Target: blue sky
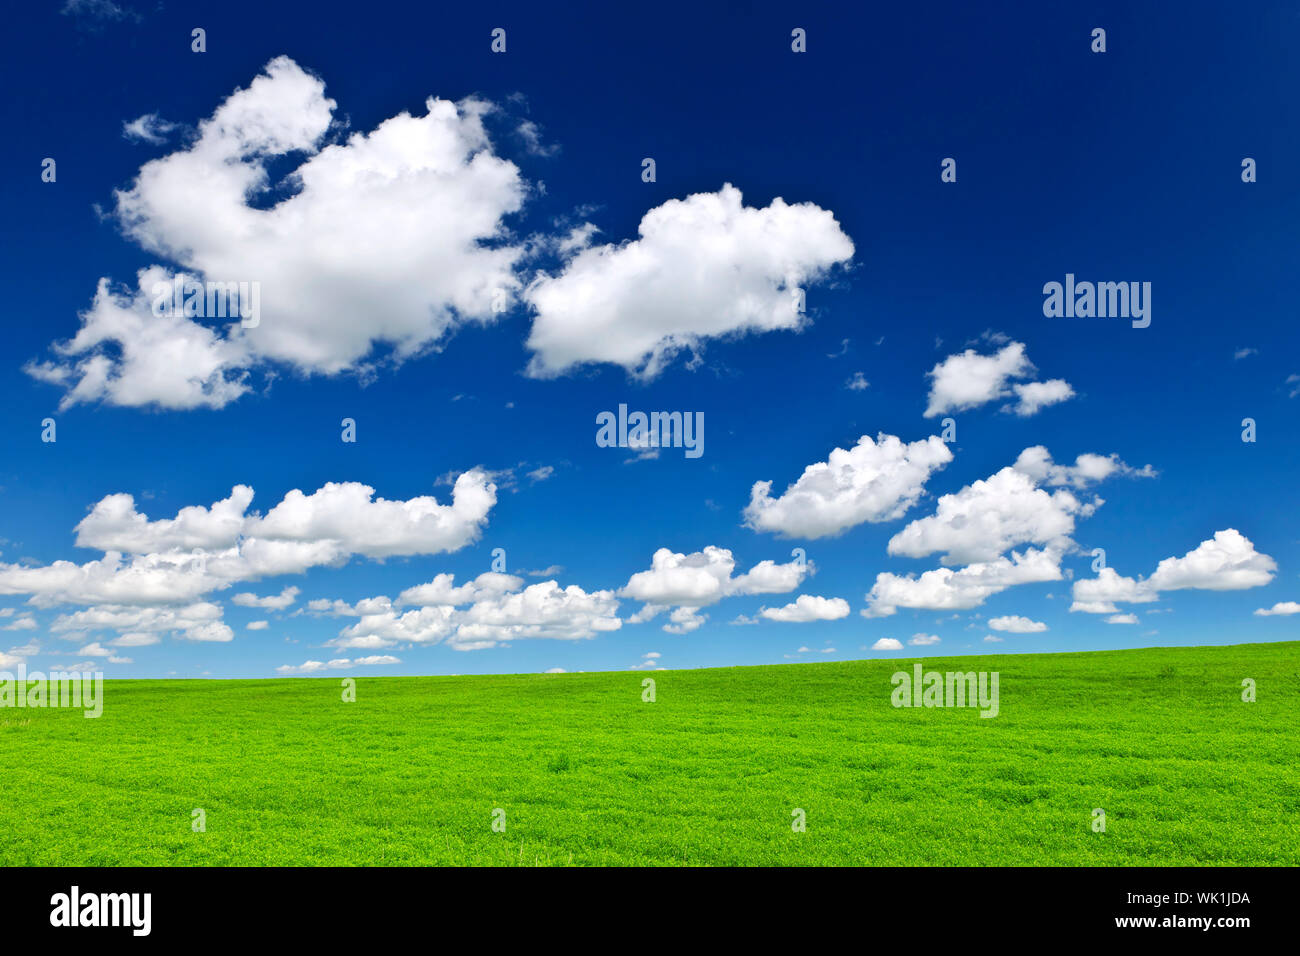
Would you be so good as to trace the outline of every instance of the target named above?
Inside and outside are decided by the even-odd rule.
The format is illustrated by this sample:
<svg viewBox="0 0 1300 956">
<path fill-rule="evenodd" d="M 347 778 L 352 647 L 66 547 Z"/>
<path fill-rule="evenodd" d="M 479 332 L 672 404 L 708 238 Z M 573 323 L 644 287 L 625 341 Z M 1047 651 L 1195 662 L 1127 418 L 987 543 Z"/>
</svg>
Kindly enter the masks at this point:
<svg viewBox="0 0 1300 956">
<path fill-rule="evenodd" d="M 1293 639 L 1300 540 L 1292 499 L 1297 463 L 1298 128 L 1289 94 L 1300 82 L 1295 8 L 1095 4 L 1032 11 L 1004 5 L 840 13 L 779 4 L 672 5 L 558 17 L 524 5 L 484 5 L 464 12 L 372 3 L 363 16 L 269 11 L 256 4 L 148 5 L 98 2 L 17 12 L 1 67 L 8 85 L 4 270 L 11 301 L 0 388 L 10 422 L 0 448 L 0 663 L 46 669 L 89 662 L 111 677 L 482 673 L 735 665 L 928 654 L 1061 651 Z M 261 284 L 259 325 L 150 313 L 137 282 L 139 270 Z M 619 408 L 703 415 L 703 455 L 598 446 L 595 417 Z M 1078 281 L 1150 283 L 1150 320 L 1044 316 L 1044 284 Z M 206 508 L 250 487 L 252 502 L 218 519 Z M 240 604 L 292 589 L 283 608 Z M 806 30 L 807 52 L 791 51 L 792 29 Z M 506 29 L 506 52 L 490 50 L 495 27 Z M 205 29 L 206 51 L 191 51 L 192 28 Z"/>
</svg>

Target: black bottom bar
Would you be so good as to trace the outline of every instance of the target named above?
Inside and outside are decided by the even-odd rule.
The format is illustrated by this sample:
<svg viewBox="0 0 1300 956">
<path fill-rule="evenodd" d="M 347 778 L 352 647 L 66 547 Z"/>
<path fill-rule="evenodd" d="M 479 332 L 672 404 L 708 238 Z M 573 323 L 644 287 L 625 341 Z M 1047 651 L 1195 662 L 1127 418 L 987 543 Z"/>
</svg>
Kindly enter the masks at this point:
<svg viewBox="0 0 1300 956">
<path fill-rule="evenodd" d="M 172 942 L 246 943 L 255 938 L 338 944 L 352 938 L 373 943 L 376 931 L 444 934 L 456 928 L 484 931 L 497 943 L 504 933 L 535 943 L 546 938 L 599 940 L 598 932 L 669 934 L 676 939 L 688 926 L 735 940 L 804 927 L 804 933 L 848 928 L 858 940 L 901 932 L 919 940 L 964 938 L 972 942 L 1116 938 L 1186 942 L 1194 937 L 1229 946 L 1260 931 L 1284 932 L 1294 911 L 1296 870 L 1224 868 L 1044 869 L 685 869 L 565 870 L 542 874 L 535 870 L 50 868 L 0 870 L 6 908 L 5 941 L 48 936 Z M 72 922 L 118 923 L 117 926 L 73 927 Z"/>
</svg>

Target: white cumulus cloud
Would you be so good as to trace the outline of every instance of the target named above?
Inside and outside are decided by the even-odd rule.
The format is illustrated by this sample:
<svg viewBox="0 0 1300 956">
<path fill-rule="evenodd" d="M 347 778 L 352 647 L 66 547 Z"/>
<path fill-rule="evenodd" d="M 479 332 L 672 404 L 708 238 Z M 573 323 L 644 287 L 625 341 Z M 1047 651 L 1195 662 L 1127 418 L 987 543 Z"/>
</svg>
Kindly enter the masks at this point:
<svg viewBox="0 0 1300 956">
<path fill-rule="evenodd" d="M 1022 544 L 1048 545 L 1063 551 L 1070 546 L 1076 515 L 1089 515 L 1094 506 L 1083 502 L 1065 488 L 1052 493 L 1038 487 L 1032 479 L 1008 466 L 987 479 L 977 481 L 957 492 L 940 497 L 934 514 L 911 522 L 889 540 L 888 554 L 916 557 L 942 552 L 944 565 L 991 561 L 1012 547 Z"/>
<path fill-rule="evenodd" d="M 132 185 L 116 193 L 116 217 L 127 236 L 177 268 L 153 265 L 139 272 L 135 289 L 117 290 L 104 278 L 73 339 L 55 344 L 53 360 L 28 364 L 29 374 L 64 389 L 62 406 L 88 402 L 184 409 L 223 406 L 249 391 L 249 370 L 277 363 L 307 374 L 370 371 L 378 360 L 397 362 L 437 347 L 461 323 L 492 321 L 496 290 L 513 295 L 520 286 L 515 271 L 524 249 L 510 242 L 504 218 L 520 210 L 528 190 L 516 166 L 494 154 L 481 119 L 492 107 L 474 99 L 454 103 L 430 97 L 421 116 L 402 113 L 336 144 L 328 141 L 336 103 L 324 95 L 324 82 L 284 56 L 272 60 L 247 88 L 233 92 L 199 127 L 191 145 L 144 164 Z M 181 276 L 212 282 L 258 282 L 260 322 L 254 327 L 155 305 L 155 286 Z M 283 180 L 271 181 L 269 164 L 291 155 L 302 160 Z M 135 133 L 159 129 L 138 120 Z"/>
<path fill-rule="evenodd" d="M 837 620 L 848 616 L 850 609 L 848 602 L 841 598 L 828 598 L 811 595 L 799 595 L 794 602 L 778 608 L 762 608 L 759 613 L 766 619 L 781 622 L 801 623 L 826 620 Z"/>
<path fill-rule="evenodd" d="M 1272 607 L 1267 609 L 1263 608 L 1258 609 L 1253 613 L 1258 616 L 1285 615 L 1291 615 L 1300 613 L 1300 602 L 1291 601 L 1275 603 Z"/>
<path fill-rule="evenodd" d="M 899 518 L 919 499 L 931 474 L 954 458 L 945 443 L 936 436 L 910 443 L 882 433 L 875 440 L 863 435 L 852 449 L 833 448 L 826 462 L 814 462 L 777 498 L 771 496 L 772 481 L 755 481 L 744 515 L 747 527 L 788 537 L 818 538 L 837 535 L 863 522 L 877 523 Z"/>
<path fill-rule="evenodd" d="M 261 577 L 302 572 L 316 566 L 339 565 L 356 555 L 377 559 L 455 551 L 477 539 L 496 500 L 496 487 L 484 471 L 475 469 L 456 478 L 450 503 L 442 504 L 430 495 L 395 501 L 376 497 L 374 488 L 356 482 L 328 483 L 309 495 L 295 489 L 265 515 L 245 514 L 253 490 L 239 485 L 229 498 L 208 508 L 185 508 L 174 518 L 151 521 L 136 511 L 132 495 L 110 495 L 99 502 L 77 528 L 79 546 L 107 548 L 103 557 L 82 564 L 61 560 L 45 566 L 0 563 L 0 594 L 31 594 L 33 604 L 173 604 L 191 601 L 205 593 Z M 267 603 L 249 606 L 274 607 L 298 591 L 290 587 Z M 250 594 L 235 602 L 268 601 Z"/>
<path fill-rule="evenodd" d="M 1252 542 L 1234 529 L 1230 528 L 1216 532 L 1213 538 L 1205 541 L 1181 558 L 1170 557 L 1160 561 L 1148 583 L 1158 591 L 1178 590 L 1192 588 L 1218 591 L 1246 589 L 1265 585 L 1271 581 L 1276 570 L 1276 562 L 1270 556 L 1257 553 Z"/>
<path fill-rule="evenodd" d="M 795 589 L 809 573 L 810 565 L 796 561 L 780 565 L 770 560 L 762 561 L 745 574 L 732 576 L 737 564 L 731 550 L 708 546 L 701 551 L 688 554 L 674 552 L 667 548 L 659 548 L 653 556 L 651 569 L 633 574 L 620 592 L 621 596 L 658 606 L 686 606 L 701 607 L 715 603 L 725 597 L 744 594 L 785 593 Z"/>
<path fill-rule="evenodd" d="M 1156 473 L 1150 464 L 1136 469 L 1122 461 L 1117 454 L 1104 455 L 1085 453 L 1077 456 L 1074 465 L 1062 465 L 1054 463 L 1050 454 L 1044 446 L 1039 445 L 1024 449 L 1012 467 L 1043 484 L 1054 486 L 1068 485 L 1081 489 L 1115 475 L 1137 477 L 1155 477 Z"/>
<path fill-rule="evenodd" d="M 806 316 L 797 306 L 796 291 L 823 278 L 830 268 L 853 257 L 853 245 L 830 212 L 810 203 L 789 204 L 777 197 L 765 208 L 745 207 L 739 190 L 727 183 L 717 193 L 699 193 L 652 208 L 640 221 L 639 238 L 624 243 L 587 246 L 573 253 L 557 275 L 541 274 L 525 288 L 524 297 L 536 313 L 527 345 L 534 353 L 528 372 L 537 377 L 555 376 L 585 363 L 611 363 L 643 379 L 654 378 L 681 349 L 696 350 L 707 339 L 742 333 L 800 329 Z"/>
<path fill-rule="evenodd" d="M 1073 396 L 1073 388 L 1064 380 L 1056 379 L 1045 382 L 1023 382 L 1013 385 L 1013 380 L 1029 378 L 1036 373 L 1035 365 L 1027 358 L 1024 343 L 1010 342 L 993 354 L 983 355 L 970 348 L 961 353 L 950 355 L 927 373 L 930 383 L 927 407 L 923 415 L 928 418 L 956 411 L 971 409 L 1014 394 L 1018 401 L 1006 409 L 1022 416 L 1032 415 L 1045 406 L 1063 401 Z"/>
<path fill-rule="evenodd" d="M 1046 623 L 1035 621 L 1029 618 L 1016 615 L 994 617 L 988 621 L 989 627 L 996 630 L 1014 633 L 1036 633 L 1048 630 Z"/>
<path fill-rule="evenodd" d="M 932 610 L 965 610 L 978 606 L 990 596 L 1017 585 L 1061 580 L 1060 551 L 1029 548 L 1022 552 L 1011 552 L 1010 558 L 1004 556 L 992 561 L 975 563 L 957 570 L 945 567 L 927 571 L 917 576 L 902 576 L 888 572 L 878 574 L 874 585 L 866 597 L 869 605 L 862 613 L 868 617 L 890 616 L 900 608 Z"/>
<path fill-rule="evenodd" d="M 1183 556 L 1163 559 L 1147 579 L 1123 577 L 1109 567 L 1101 569 L 1095 579 L 1082 579 L 1074 582 L 1071 610 L 1097 614 L 1115 614 L 1118 610 L 1116 603 L 1148 603 L 1158 600 L 1161 592 L 1188 589 L 1219 591 L 1240 590 L 1263 586 L 1271 581 L 1276 571 L 1276 561 L 1270 556 L 1257 552 L 1252 542 L 1234 528 L 1219 531 Z"/>
<path fill-rule="evenodd" d="M 1075 393 L 1069 383 L 1062 379 L 1053 379 L 1048 381 L 1013 384 L 1012 389 L 1018 401 L 1010 408 L 1019 417 L 1030 417 L 1045 407 L 1062 402 L 1074 397 Z"/>
</svg>

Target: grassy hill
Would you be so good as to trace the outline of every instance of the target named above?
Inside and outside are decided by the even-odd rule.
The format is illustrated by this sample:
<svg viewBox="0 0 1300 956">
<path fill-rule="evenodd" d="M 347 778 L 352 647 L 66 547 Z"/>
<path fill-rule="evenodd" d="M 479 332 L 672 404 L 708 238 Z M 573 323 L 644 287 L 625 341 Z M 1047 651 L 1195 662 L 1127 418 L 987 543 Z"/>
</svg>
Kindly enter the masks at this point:
<svg viewBox="0 0 1300 956">
<path fill-rule="evenodd" d="M 1000 714 L 983 720 L 976 709 L 894 708 L 890 676 L 913 662 L 894 660 L 655 672 L 357 679 L 356 702 L 343 702 L 339 678 L 242 681 L 109 681 L 102 718 L 85 720 L 79 711 L 0 709 L 0 863 L 5 865 L 552 864 L 971 864 L 1300 864 L 1300 643 L 1105 652 L 923 659 L 926 670 L 1000 672 Z M 1242 702 L 1242 678 L 1257 682 L 1257 702 Z M 642 702 L 642 680 L 656 681 L 656 701 Z M 191 830 L 196 807 L 206 814 L 206 833 Z M 806 832 L 791 831 L 796 808 L 806 812 Z M 1093 831 L 1093 809 L 1105 810 L 1106 832 Z M 495 809 L 504 810 L 505 832 L 492 829 Z"/>
</svg>

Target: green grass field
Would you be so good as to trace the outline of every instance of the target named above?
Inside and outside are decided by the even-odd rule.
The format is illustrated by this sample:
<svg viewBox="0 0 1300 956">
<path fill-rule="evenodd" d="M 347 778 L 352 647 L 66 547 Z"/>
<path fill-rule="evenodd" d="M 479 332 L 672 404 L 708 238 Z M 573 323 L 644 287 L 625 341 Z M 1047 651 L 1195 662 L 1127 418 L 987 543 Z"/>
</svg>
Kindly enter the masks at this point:
<svg viewBox="0 0 1300 956">
<path fill-rule="evenodd" d="M 1000 716 L 983 720 L 976 709 L 906 709 L 890 706 L 890 675 L 912 661 L 866 661 L 683 671 L 419 678 L 358 678 L 356 703 L 343 703 L 339 678 L 242 681 L 108 681 L 101 719 L 68 710 L 0 710 L 0 863 L 7 865 L 559 864 L 1244 865 L 1300 863 L 1300 643 L 925 659 L 926 670 L 1000 672 Z M 1241 702 L 1243 677 L 1257 681 L 1257 702 Z M 656 702 L 642 702 L 642 679 L 656 679 Z M 792 832 L 793 809 L 806 811 L 807 832 Z M 1093 808 L 1106 811 L 1106 832 L 1093 832 Z M 206 833 L 190 828 L 195 807 L 206 813 Z M 505 810 L 505 832 L 492 829 L 494 808 Z"/>
</svg>

